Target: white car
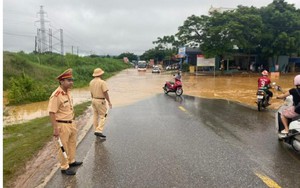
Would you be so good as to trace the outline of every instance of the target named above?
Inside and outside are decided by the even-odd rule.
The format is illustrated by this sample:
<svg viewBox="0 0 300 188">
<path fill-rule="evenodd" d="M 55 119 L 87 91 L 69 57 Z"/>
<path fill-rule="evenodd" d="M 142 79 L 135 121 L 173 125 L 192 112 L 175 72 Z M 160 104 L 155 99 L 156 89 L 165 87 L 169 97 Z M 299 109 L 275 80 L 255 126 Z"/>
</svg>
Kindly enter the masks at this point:
<svg viewBox="0 0 300 188">
<path fill-rule="evenodd" d="M 154 66 L 152 70 L 152 73 L 160 73 L 160 68 L 158 66 Z"/>
</svg>

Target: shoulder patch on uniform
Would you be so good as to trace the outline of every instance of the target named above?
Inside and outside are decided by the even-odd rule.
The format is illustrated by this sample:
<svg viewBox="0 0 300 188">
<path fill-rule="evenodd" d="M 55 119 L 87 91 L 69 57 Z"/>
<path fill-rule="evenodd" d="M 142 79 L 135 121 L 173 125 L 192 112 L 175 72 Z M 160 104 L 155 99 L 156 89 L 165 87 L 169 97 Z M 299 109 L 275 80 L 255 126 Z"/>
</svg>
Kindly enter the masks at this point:
<svg viewBox="0 0 300 188">
<path fill-rule="evenodd" d="M 57 96 L 62 92 L 58 91 L 53 95 L 57 97 Z"/>
</svg>

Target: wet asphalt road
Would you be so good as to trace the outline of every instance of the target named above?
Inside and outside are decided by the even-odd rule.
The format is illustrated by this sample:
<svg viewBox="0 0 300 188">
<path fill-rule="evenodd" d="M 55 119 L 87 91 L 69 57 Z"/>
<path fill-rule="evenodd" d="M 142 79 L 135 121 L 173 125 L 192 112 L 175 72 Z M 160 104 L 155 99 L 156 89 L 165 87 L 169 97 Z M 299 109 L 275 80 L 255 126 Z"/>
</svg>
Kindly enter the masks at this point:
<svg viewBox="0 0 300 188">
<path fill-rule="evenodd" d="M 278 141 L 275 133 L 273 112 L 269 111 L 258 112 L 254 109 L 231 102 L 223 100 L 202 99 L 188 96 L 177 97 L 173 94 L 166 95 L 160 94 L 153 97 L 125 107 L 114 108 L 109 112 L 105 132 L 108 140 L 104 141 L 94 137 L 92 129 L 78 147 L 77 159 L 84 161 L 83 166 L 77 168 L 77 176 L 70 177 L 63 175 L 58 171 L 46 186 L 48 187 L 188 187 L 269 187 L 277 183 L 280 187 L 300 187 L 300 154 L 295 153 L 290 147 Z M 263 176 L 269 178 L 269 186 L 258 177 Z"/>
</svg>

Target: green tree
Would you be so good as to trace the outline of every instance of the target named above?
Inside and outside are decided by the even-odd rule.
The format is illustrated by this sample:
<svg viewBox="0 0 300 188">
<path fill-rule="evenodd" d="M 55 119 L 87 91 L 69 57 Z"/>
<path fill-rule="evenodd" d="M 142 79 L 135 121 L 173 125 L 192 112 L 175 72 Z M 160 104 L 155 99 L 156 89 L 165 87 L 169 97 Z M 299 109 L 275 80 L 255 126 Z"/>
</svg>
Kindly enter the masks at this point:
<svg viewBox="0 0 300 188">
<path fill-rule="evenodd" d="M 124 59 L 122 58 L 127 57 L 128 58 L 130 62 L 134 60 L 137 60 L 138 58 L 138 56 L 133 53 L 125 52 L 127 53 L 123 53 L 121 54 L 116 58 L 120 59 Z"/>
<path fill-rule="evenodd" d="M 178 49 L 179 47 L 184 45 L 185 44 L 181 42 L 173 35 L 169 36 L 165 36 L 161 38 L 162 37 L 158 37 L 157 41 L 153 41 L 153 44 L 156 44 L 161 47 L 165 48 Z"/>
<path fill-rule="evenodd" d="M 194 47 L 199 47 L 207 37 L 206 33 L 209 22 L 210 17 L 206 16 L 198 16 L 192 15 L 185 20 L 182 26 L 179 26 L 178 31 L 175 35 L 177 38 L 178 36 L 179 43 L 187 46 Z"/>
<path fill-rule="evenodd" d="M 275 0 L 266 7 L 261 8 L 261 16 L 263 20 L 264 25 L 263 29 L 264 33 L 262 36 L 261 47 L 262 54 L 266 57 L 277 56 L 277 60 L 279 55 L 286 55 L 299 54 L 300 42 L 299 32 L 300 28 L 300 10 L 295 8 L 293 4 L 289 4 L 283 0 Z"/>
<path fill-rule="evenodd" d="M 176 46 L 177 48 L 181 46 L 200 47 L 207 57 L 216 56 L 230 56 L 237 51 L 232 47 L 237 47 L 238 52 L 248 54 L 256 53 L 260 54 L 264 57 L 269 57 L 283 55 L 287 55 L 291 56 L 295 54 L 299 55 L 300 51 L 300 10 L 295 8 L 293 4 L 289 4 L 283 0 L 274 0 L 272 3 L 265 7 L 260 8 L 241 6 L 234 10 L 222 12 L 214 12 L 209 16 L 199 16 L 193 15 L 189 17 L 184 21 L 183 25 L 178 27 L 178 31 L 175 35 L 165 36 L 152 43 L 164 46 L 169 45 Z"/>
<path fill-rule="evenodd" d="M 260 44 L 262 36 L 262 32 L 263 24 L 262 19 L 257 8 L 253 7 L 248 7 L 240 6 L 234 11 L 228 12 L 227 15 L 228 15 L 226 27 L 228 28 L 230 39 L 232 43 L 232 49 L 227 49 L 229 52 L 234 51 L 236 47 L 239 53 L 243 53 L 248 55 L 248 63 L 249 63 L 247 67 L 250 67 L 250 55 L 255 53 Z"/>
<path fill-rule="evenodd" d="M 165 48 L 161 46 L 163 45 L 159 45 L 154 48 L 150 49 L 143 53 L 141 57 L 140 58 L 145 60 L 154 59 L 156 61 L 170 60 L 172 56 L 176 54 L 177 50 L 176 48 Z"/>
<path fill-rule="evenodd" d="M 229 56 L 230 52 L 232 51 L 233 47 L 234 44 L 237 43 L 237 39 L 233 40 L 233 35 L 229 32 L 233 29 L 229 27 L 228 23 L 232 13 L 230 12 L 218 13 L 220 12 L 214 12 L 209 18 L 205 24 L 205 27 L 203 27 L 202 42 L 200 46 L 200 48 L 204 53 L 206 57 L 223 56 Z"/>
</svg>

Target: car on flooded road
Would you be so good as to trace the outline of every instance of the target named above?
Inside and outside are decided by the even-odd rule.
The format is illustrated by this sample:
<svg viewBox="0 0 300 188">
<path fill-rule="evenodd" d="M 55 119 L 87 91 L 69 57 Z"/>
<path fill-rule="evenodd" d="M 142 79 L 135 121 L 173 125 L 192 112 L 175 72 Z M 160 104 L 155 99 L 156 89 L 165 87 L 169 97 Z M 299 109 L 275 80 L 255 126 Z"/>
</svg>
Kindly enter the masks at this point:
<svg viewBox="0 0 300 188">
<path fill-rule="evenodd" d="M 159 67 L 158 66 L 154 66 L 152 70 L 152 73 L 160 73 L 161 72 Z"/>
</svg>

